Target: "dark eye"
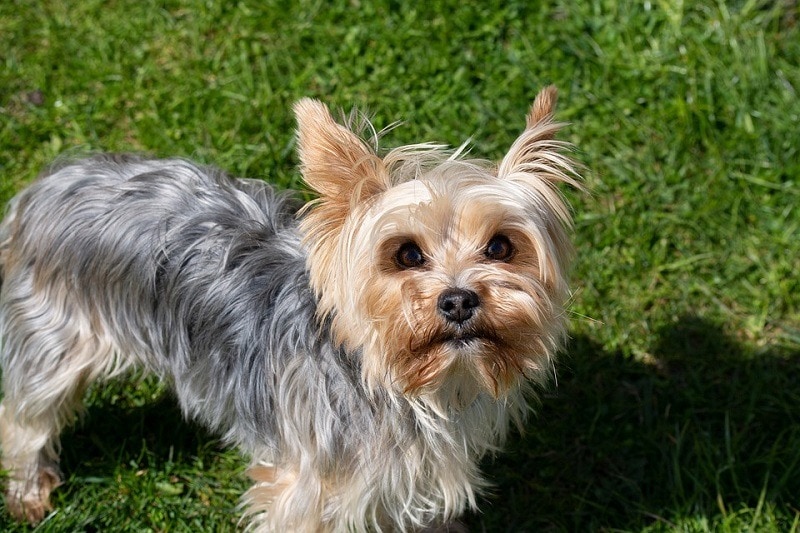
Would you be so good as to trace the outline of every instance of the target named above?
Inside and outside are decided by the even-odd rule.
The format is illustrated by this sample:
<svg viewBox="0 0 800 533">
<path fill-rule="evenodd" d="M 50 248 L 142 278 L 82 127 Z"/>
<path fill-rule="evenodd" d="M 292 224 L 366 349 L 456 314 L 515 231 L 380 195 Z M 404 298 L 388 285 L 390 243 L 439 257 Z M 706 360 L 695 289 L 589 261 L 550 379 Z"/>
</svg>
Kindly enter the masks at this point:
<svg viewBox="0 0 800 533">
<path fill-rule="evenodd" d="M 409 269 L 419 267 L 425 264 L 426 260 L 421 250 L 417 244 L 413 242 L 407 242 L 400 246 L 400 247 L 396 253 L 395 260 L 399 267 L 405 269 Z"/>
<path fill-rule="evenodd" d="M 495 261 L 506 261 L 512 257 L 514 250 L 510 241 L 506 236 L 498 234 L 492 237 L 489 241 L 484 251 L 484 255 L 489 259 Z"/>
</svg>

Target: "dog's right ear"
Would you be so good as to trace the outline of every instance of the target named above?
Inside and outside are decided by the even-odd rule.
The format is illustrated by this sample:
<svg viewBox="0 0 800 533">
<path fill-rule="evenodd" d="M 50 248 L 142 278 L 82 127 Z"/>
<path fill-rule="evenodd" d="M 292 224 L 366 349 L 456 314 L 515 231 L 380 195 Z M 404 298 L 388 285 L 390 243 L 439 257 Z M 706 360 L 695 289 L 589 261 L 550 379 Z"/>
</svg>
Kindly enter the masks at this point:
<svg viewBox="0 0 800 533">
<path fill-rule="evenodd" d="M 300 169 L 306 184 L 320 196 L 317 208 L 324 207 L 328 215 L 338 215 L 333 218 L 341 218 L 350 211 L 351 206 L 387 189 L 388 178 L 382 161 L 368 145 L 352 131 L 336 122 L 325 105 L 317 100 L 304 97 L 293 106 L 298 125 L 298 152 L 301 165 Z"/>
<path fill-rule="evenodd" d="M 341 284 L 343 276 L 339 274 L 343 259 L 338 254 L 343 237 L 342 232 L 349 215 L 359 207 L 363 208 L 365 204 L 388 188 L 388 173 L 383 162 L 371 148 L 350 129 L 336 122 L 325 105 L 316 100 L 305 98 L 295 104 L 294 109 L 298 125 L 298 150 L 301 171 L 305 182 L 319 196 L 313 201 L 308 203 L 301 211 L 300 227 L 309 256 L 310 279 L 312 287 L 320 299 L 318 311 L 321 316 L 327 316 L 336 307 L 337 289 Z"/>
</svg>

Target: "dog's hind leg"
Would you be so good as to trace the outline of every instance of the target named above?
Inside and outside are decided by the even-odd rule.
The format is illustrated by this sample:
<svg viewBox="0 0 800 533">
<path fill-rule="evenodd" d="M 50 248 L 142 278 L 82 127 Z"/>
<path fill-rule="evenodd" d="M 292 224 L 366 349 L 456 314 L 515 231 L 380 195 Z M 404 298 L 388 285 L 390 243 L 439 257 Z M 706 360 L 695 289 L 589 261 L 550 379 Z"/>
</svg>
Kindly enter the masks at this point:
<svg viewBox="0 0 800 533">
<path fill-rule="evenodd" d="M 6 490 L 6 506 L 10 514 L 17 520 L 25 520 L 34 524 L 42 520 L 47 512 L 52 509 L 49 499 L 51 492 L 61 481 L 57 464 L 57 454 L 54 441 L 57 429 L 47 427 L 47 421 L 34 421 L 23 419 L 4 401 L 0 408 L 0 439 L 2 443 L 3 457 L 2 466 L 7 471 Z"/>
<path fill-rule="evenodd" d="M 0 308 L 0 332 L 3 392 L 4 396 L 0 409 L 0 447 L 2 451 L 2 465 L 8 476 L 6 483 L 6 506 L 15 519 L 35 523 L 41 520 L 50 508 L 49 494 L 60 482 L 58 466 L 59 434 L 63 427 L 74 419 L 81 406 L 83 393 L 90 380 L 110 371 L 114 364 L 114 356 L 109 344 L 95 334 L 91 318 L 79 309 L 63 288 L 51 285 L 34 290 L 34 275 L 30 273 L 4 279 Z"/>
</svg>

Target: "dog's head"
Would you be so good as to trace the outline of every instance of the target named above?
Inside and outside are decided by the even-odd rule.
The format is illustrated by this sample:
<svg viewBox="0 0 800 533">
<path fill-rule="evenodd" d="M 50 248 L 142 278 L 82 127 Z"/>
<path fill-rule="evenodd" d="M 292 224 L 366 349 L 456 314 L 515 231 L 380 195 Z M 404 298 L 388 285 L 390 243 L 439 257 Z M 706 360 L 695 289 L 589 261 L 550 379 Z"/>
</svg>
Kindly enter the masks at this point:
<svg viewBox="0 0 800 533">
<path fill-rule="evenodd" d="M 300 224 L 308 251 L 308 267 L 322 317 L 329 319 L 334 340 L 350 350 L 361 350 L 363 375 L 369 388 L 381 386 L 396 394 L 437 398 L 436 403 L 458 408 L 469 403 L 482 391 L 498 398 L 525 379 L 544 379 L 564 336 L 566 321 L 564 305 L 568 292 L 566 277 L 572 252 L 569 239 L 570 211 L 557 187 L 560 182 L 577 186 L 573 162 L 564 154 L 567 144 L 553 139 L 560 126 L 552 120 L 557 91 L 549 86 L 537 96 L 527 117 L 527 126 L 498 165 L 464 158 L 437 145 L 421 144 L 397 148 L 382 157 L 349 127 L 336 122 L 322 103 L 306 98 L 295 104 L 302 175 L 319 197 L 307 206 Z"/>
</svg>

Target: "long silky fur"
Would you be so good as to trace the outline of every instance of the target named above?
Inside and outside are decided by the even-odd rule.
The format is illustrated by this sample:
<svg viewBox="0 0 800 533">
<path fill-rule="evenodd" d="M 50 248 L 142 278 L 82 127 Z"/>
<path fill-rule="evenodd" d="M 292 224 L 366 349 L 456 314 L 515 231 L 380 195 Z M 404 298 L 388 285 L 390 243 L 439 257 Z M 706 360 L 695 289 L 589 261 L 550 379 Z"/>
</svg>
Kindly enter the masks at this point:
<svg viewBox="0 0 800 533">
<path fill-rule="evenodd" d="M 45 459 L 54 463 L 58 432 L 72 417 L 88 382 L 138 365 L 172 383 L 184 414 L 205 424 L 252 457 L 257 484 L 243 497 L 251 527 L 258 530 L 407 530 L 447 520 L 475 505 L 475 493 L 484 485 L 477 466 L 479 457 L 500 445 L 511 421 L 521 423 L 526 407 L 521 388 L 499 403 L 484 394 L 463 412 L 447 419 L 413 400 L 381 391 L 366 393 L 357 352 L 347 353 L 332 343 L 327 322 L 317 320 L 317 300 L 309 285 L 305 254 L 295 216 L 298 203 L 262 182 L 231 178 L 218 170 L 177 159 L 155 160 L 131 156 L 97 156 L 56 167 L 15 198 L 0 229 L 0 260 L 3 282 L 0 299 L 4 409 L 16 425 L 36 428 Z M 23 497 L 30 486 L 21 481 L 10 484 L 11 497 Z"/>
<path fill-rule="evenodd" d="M 565 144 L 553 138 L 560 125 L 552 121 L 557 92 L 549 86 L 533 102 L 524 131 L 497 167 L 434 144 L 414 144 L 379 156 L 376 148 L 353 133 L 357 117 L 344 126 L 335 122 L 323 104 L 306 98 L 295 104 L 301 172 L 318 199 L 303 207 L 288 193 L 279 193 L 262 181 L 233 178 L 219 170 L 182 160 L 109 155 L 59 163 L 11 201 L 0 229 L 0 331 L 3 398 L 0 408 L 1 465 L 7 470 L 6 507 L 16 518 L 38 523 L 50 509 L 49 494 L 58 484 L 58 435 L 81 408 L 83 392 L 92 380 L 109 378 L 135 367 L 157 374 L 173 387 L 184 414 L 208 426 L 250 458 L 254 484 L 241 498 L 247 527 L 257 531 L 410 531 L 444 524 L 476 505 L 476 495 L 487 485 L 478 468 L 480 457 L 501 447 L 511 425 L 523 426 L 532 385 L 546 382 L 552 371 L 552 361 L 565 336 L 570 212 L 556 185 L 579 185 Z M 456 261 L 468 282 L 518 293 L 519 299 L 486 296 L 482 326 L 500 330 L 492 316 L 523 318 L 502 345 L 489 348 L 476 342 L 461 348 L 437 346 L 428 368 L 393 346 L 426 330 L 453 333 L 441 323 L 434 303 L 416 311 L 417 302 L 434 302 L 453 276 L 434 269 L 412 273 L 423 297 L 396 290 L 363 296 L 376 271 L 375 250 L 383 250 L 372 232 L 383 216 L 397 219 L 398 237 L 408 236 L 411 212 L 427 219 L 434 238 L 449 239 L 437 216 L 453 205 L 477 205 L 493 198 L 515 213 L 509 231 L 525 232 L 533 243 L 527 251 L 523 240 L 518 264 L 488 265 L 477 248 Z M 468 233 L 476 236 L 487 230 L 481 219 Z M 436 204 L 441 211 L 418 209 L 416 202 Z M 447 243 L 440 249 L 454 258 L 460 254 Z M 376 328 L 383 312 L 386 332 Z M 376 144 L 379 135 L 364 121 Z"/>
</svg>

